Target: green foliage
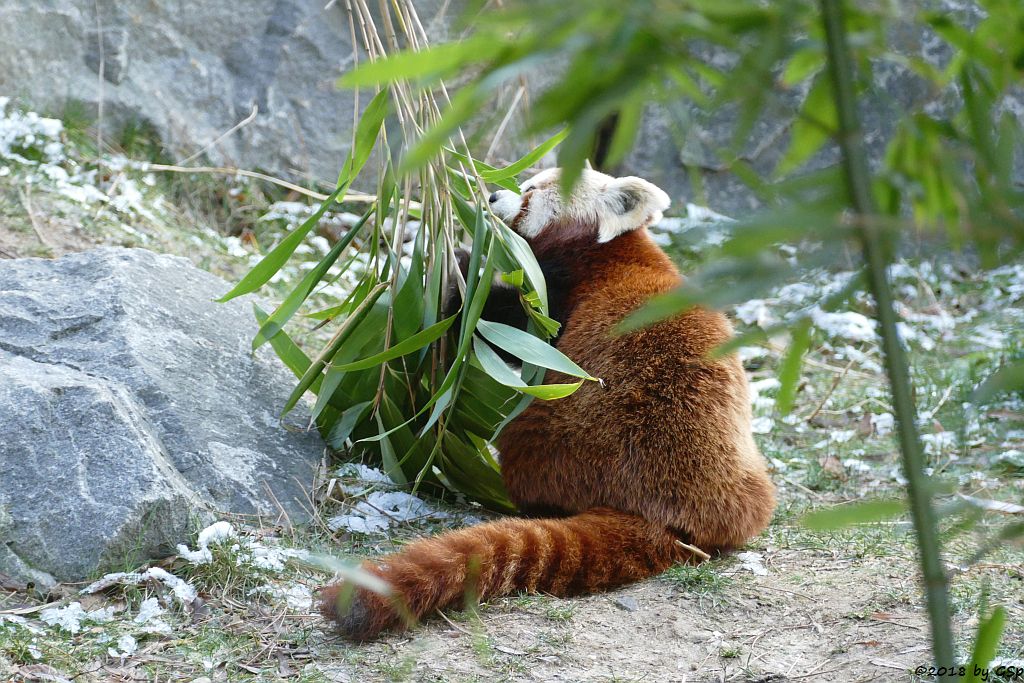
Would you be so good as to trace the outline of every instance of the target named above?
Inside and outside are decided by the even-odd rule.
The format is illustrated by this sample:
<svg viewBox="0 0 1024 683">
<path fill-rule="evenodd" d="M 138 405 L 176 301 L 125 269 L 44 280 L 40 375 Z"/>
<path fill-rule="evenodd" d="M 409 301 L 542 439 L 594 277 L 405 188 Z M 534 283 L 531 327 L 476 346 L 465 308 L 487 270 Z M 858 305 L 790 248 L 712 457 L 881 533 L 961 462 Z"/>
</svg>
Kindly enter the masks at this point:
<svg viewBox="0 0 1024 683">
<path fill-rule="evenodd" d="M 968 670 L 966 681 L 973 683 L 983 679 L 977 672 L 985 671 L 995 655 L 1001 638 L 1006 619 L 1006 609 L 999 605 L 987 619 L 983 619 L 980 624 Z"/>
<path fill-rule="evenodd" d="M 830 530 L 842 528 L 856 524 L 870 523 L 890 518 L 907 512 L 905 502 L 893 500 L 873 500 L 816 511 L 803 516 L 802 523 L 809 528 L 817 530 Z"/>
<path fill-rule="evenodd" d="M 345 193 L 373 157 L 377 164 L 377 200 L 270 314 L 255 309 L 260 328 L 252 348 L 269 342 L 299 379 L 282 412 L 293 410 L 308 391 L 317 396 L 309 415 L 331 446 L 376 459 L 396 482 L 462 493 L 494 509 L 510 509 L 489 443 L 498 431 L 534 397 L 550 401 L 568 396 L 592 376 L 544 341 L 556 333 L 559 325 L 548 317 L 544 276 L 525 241 L 480 207 L 486 207 L 486 181 L 517 191 L 516 176 L 564 141 L 567 131 L 556 134 L 514 163 L 500 169 L 476 161 L 466 146 L 452 143 L 438 131 L 455 132 L 457 128 L 435 120 L 441 107 L 434 93 L 420 90 L 472 55 L 494 54 L 503 44 L 474 39 L 423 53 L 402 53 L 372 62 L 342 79 L 345 85 L 383 84 L 363 112 L 334 191 L 310 217 L 278 243 L 223 300 L 255 291 L 275 276 L 331 208 L 343 202 Z M 348 270 L 360 279 L 344 303 L 311 315 L 328 325 L 340 322 L 330 339 L 312 359 L 285 331 L 320 284 Z M 494 277 L 499 274 L 521 291 L 523 307 L 533 322 L 528 332 L 480 319 Z M 456 268 L 454 247 L 470 238 L 473 244 L 465 280 Z M 521 374 L 511 370 L 497 355 L 492 345 L 525 361 Z M 450 108 L 474 110 L 479 104 L 465 90 L 454 97 Z M 540 384 L 547 369 L 580 379 L 576 382 Z M 455 314 L 444 309 L 453 286 L 462 293 L 462 305 Z M 419 219 L 421 227 L 406 250 L 404 235 L 409 218 Z M 362 258 L 342 258 L 355 247 Z"/>
</svg>

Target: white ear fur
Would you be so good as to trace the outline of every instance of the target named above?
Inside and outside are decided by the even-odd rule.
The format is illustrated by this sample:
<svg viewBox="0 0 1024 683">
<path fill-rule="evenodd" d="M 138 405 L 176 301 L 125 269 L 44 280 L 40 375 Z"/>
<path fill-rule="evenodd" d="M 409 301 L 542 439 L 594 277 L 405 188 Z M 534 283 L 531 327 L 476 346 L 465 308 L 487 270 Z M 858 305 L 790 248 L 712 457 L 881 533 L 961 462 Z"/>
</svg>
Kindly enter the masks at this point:
<svg viewBox="0 0 1024 683">
<path fill-rule="evenodd" d="M 647 226 L 662 219 L 662 213 L 672 204 L 668 194 L 653 184 L 643 179 L 631 176 L 616 179 L 610 182 L 602 199 L 605 205 L 600 217 L 598 243 L 605 243 L 626 232 Z"/>
</svg>

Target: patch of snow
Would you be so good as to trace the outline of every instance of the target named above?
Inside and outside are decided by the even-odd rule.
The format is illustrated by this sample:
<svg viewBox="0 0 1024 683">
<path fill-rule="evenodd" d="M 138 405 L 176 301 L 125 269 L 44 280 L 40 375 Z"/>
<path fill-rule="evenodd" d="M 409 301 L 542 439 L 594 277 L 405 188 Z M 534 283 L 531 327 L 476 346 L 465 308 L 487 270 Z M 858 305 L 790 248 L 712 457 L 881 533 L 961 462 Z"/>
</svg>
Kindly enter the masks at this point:
<svg viewBox="0 0 1024 683">
<path fill-rule="evenodd" d="M 290 609 L 301 612 L 308 612 L 312 609 L 313 601 L 312 591 L 309 587 L 302 584 L 291 584 L 284 586 L 279 586 L 269 585 L 258 588 L 257 591 L 265 593 L 276 599 L 284 601 Z"/>
<path fill-rule="evenodd" d="M 811 310 L 811 318 L 815 326 L 830 337 L 840 339 L 863 342 L 875 341 L 876 337 L 875 329 L 876 325 L 875 321 L 861 314 L 852 311 L 838 312 L 827 312 L 818 307 Z"/>
<path fill-rule="evenodd" d="M 740 348 L 737 353 L 742 363 L 746 363 L 749 361 L 765 358 L 768 354 L 768 350 L 762 346 L 746 346 Z"/>
<path fill-rule="evenodd" d="M 783 286 L 777 290 L 775 296 L 779 303 L 796 306 L 805 305 L 807 302 L 820 295 L 819 289 L 815 285 L 805 282 L 797 282 Z"/>
<path fill-rule="evenodd" d="M 879 373 L 883 372 L 881 364 L 864 351 L 855 348 L 849 345 L 845 345 L 835 350 L 835 358 L 842 360 L 847 359 L 853 361 L 866 371 Z M 868 390 L 874 390 L 874 387 L 868 387 Z"/>
<path fill-rule="evenodd" d="M 202 530 L 198 535 L 196 551 L 190 550 L 185 544 L 178 544 L 177 549 L 179 556 L 193 564 L 205 564 L 211 562 L 213 558 L 209 547 L 210 543 L 220 543 L 233 538 L 237 535 L 235 529 L 229 522 L 219 521 Z"/>
<path fill-rule="evenodd" d="M 924 450 L 927 455 L 937 455 L 956 446 L 957 442 L 957 433 L 946 431 L 929 434 L 922 434 L 920 438 L 924 445 Z"/>
<path fill-rule="evenodd" d="M 241 240 L 236 236 L 229 236 L 222 239 L 228 255 L 239 258 L 247 258 L 250 256 L 250 252 L 242 246 Z"/>
<path fill-rule="evenodd" d="M 232 540 L 238 540 L 228 548 L 235 556 L 236 566 L 246 565 L 263 570 L 277 572 L 283 571 L 287 560 L 291 558 L 303 559 L 309 555 L 303 550 L 268 546 L 251 539 L 240 538 L 234 527 L 226 521 L 219 521 L 202 530 L 197 539 L 197 550 L 191 550 L 183 544 L 178 546 L 178 555 L 194 564 L 205 564 L 214 560 L 211 547 Z"/>
<path fill-rule="evenodd" d="M 754 434 L 769 434 L 774 428 L 774 421 L 769 417 L 763 416 L 754 418 L 751 423 L 751 427 Z"/>
<path fill-rule="evenodd" d="M 854 429 L 848 430 L 836 430 L 830 433 L 829 438 L 830 442 L 835 443 L 845 443 L 851 440 L 858 432 Z"/>
<path fill-rule="evenodd" d="M 63 128 L 63 123 L 56 119 L 40 117 L 36 112 L 23 113 L 13 110 L 7 110 L 10 99 L 6 97 L 0 97 L 0 156 L 20 163 L 31 164 L 18 150 L 32 149 L 39 154 L 44 164 L 55 164 L 64 160 L 64 148 L 60 138 Z"/>
<path fill-rule="evenodd" d="M 137 214 L 155 222 L 157 217 L 146 206 L 145 199 L 136 182 L 131 179 L 122 176 L 116 187 L 117 192 L 110 197 L 110 203 L 117 210 L 127 214 Z"/>
<path fill-rule="evenodd" d="M 736 556 L 741 563 L 741 568 L 749 571 L 758 576 L 767 576 L 769 572 L 763 563 L 763 557 L 760 553 L 748 551 L 739 553 Z"/>
<path fill-rule="evenodd" d="M 848 458 L 843 460 L 842 461 L 842 465 L 850 471 L 862 473 L 871 471 L 871 466 L 860 459 L 854 458 Z"/>
<path fill-rule="evenodd" d="M 116 648 L 112 647 L 108 648 L 107 652 L 109 656 L 123 660 L 132 655 L 138 650 L 138 644 L 135 638 L 129 634 L 124 634 L 118 639 Z"/>
<path fill-rule="evenodd" d="M 159 567 L 152 567 L 143 572 L 118 572 L 108 574 L 81 590 L 80 594 L 91 594 L 115 585 L 137 585 L 152 580 L 158 581 L 170 589 L 177 599 L 184 605 L 190 605 L 197 596 L 196 590 L 189 583 Z"/>
<path fill-rule="evenodd" d="M 994 328 L 989 324 L 983 324 L 975 328 L 969 339 L 973 343 L 984 348 L 1002 351 L 1006 346 L 1007 338 L 1006 334 Z"/>
<path fill-rule="evenodd" d="M 450 514 L 435 508 L 424 501 L 407 493 L 399 491 L 374 491 L 355 505 L 349 513 L 335 516 L 328 520 L 328 527 L 333 531 L 344 529 L 357 533 L 370 534 L 384 532 L 396 523 L 428 519 L 450 519 Z"/>
<path fill-rule="evenodd" d="M 49 625 L 55 626 L 72 634 L 78 633 L 81 629 L 83 622 L 104 623 L 113 619 L 113 606 L 86 612 L 79 601 L 75 601 L 64 607 L 44 609 L 40 614 L 40 620 Z"/>
<path fill-rule="evenodd" d="M 308 558 L 308 552 L 304 550 L 287 548 L 269 547 L 254 543 L 249 543 L 244 549 L 248 551 L 250 555 L 247 561 L 258 568 L 279 573 L 284 570 L 287 560 L 291 558 L 304 559 Z M 244 558 L 240 557 L 238 561 L 242 562 Z"/>
<path fill-rule="evenodd" d="M 762 395 L 763 393 L 778 390 L 781 385 L 780 381 L 774 377 L 753 381 L 749 383 L 751 403 L 756 407 L 765 408 L 770 409 L 774 404 L 774 399 Z"/>
<path fill-rule="evenodd" d="M 881 436 L 885 436 L 889 434 L 893 431 L 895 424 L 894 416 L 890 413 L 886 412 L 878 414 L 872 413 L 869 419 L 876 435 Z"/>
<path fill-rule="evenodd" d="M 165 614 L 166 610 L 161 607 L 157 598 L 152 597 L 146 599 L 140 604 L 138 613 L 134 619 L 135 624 L 143 625 L 155 618 Z"/>
<path fill-rule="evenodd" d="M 8 623 L 17 626 L 37 635 L 42 634 L 44 631 L 33 625 L 29 620 L 22 616 L 14 614 L 6 614 L 0 613 L 0 627 L 3 627 L 4 623 Z"/>
<path fill-rule="evenodd" d="M 757 325 L 764 328 L 777 321 L 777 319 L 768 307 L 766 300 L 762 299 L 753 299 L 734 307 L 734 314 L 739 320 L 748 325 Z"/>
<path fill-rule="evenodd" d="M 378 468 L 369 467 L 361 463 L 346 463 L 336 469 L 335 475 L 339 477 L 351 478 L 370 483 L 378 483 L 388 485 L 393 485 L 389 476 Z"/>
</svg>

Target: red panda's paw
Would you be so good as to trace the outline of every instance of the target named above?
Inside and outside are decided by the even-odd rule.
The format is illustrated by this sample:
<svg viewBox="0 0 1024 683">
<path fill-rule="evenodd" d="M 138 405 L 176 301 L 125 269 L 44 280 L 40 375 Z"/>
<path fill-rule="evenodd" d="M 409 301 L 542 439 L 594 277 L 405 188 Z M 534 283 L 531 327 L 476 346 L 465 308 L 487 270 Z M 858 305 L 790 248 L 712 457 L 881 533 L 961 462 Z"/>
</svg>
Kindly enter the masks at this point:
<svg viewBox="0 0 1024 683">
<path fill-rule="evenodd" d="M 377 594 L 358 587 L 348 596 L 343 582 L 323 588 L 320 592 L 320 611 L 323 616 L 335 623 L 341 635 L 346 639 L 357 642 L 363 642 L 374 639 L 383 631 L 400 626 L 403 622 L 389 600 Z"/>
</svg>

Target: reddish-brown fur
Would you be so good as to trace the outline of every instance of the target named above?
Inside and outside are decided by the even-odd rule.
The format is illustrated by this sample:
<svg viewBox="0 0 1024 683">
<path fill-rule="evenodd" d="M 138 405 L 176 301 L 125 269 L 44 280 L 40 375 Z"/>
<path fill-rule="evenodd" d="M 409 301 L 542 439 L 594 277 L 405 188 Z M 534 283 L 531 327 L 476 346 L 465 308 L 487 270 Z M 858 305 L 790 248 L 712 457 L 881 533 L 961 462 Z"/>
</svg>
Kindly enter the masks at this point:
<svg viewBox="0 0 1024 683">
<path fill-rule="evenodd" d="M 323 591 L 322 610 L 347 636 L 361 641 L 406 623 L 393 601 L 403 604 L 415 620 L 439 608 L 521 591 L 538 591 L 565 596 L 604 590 L 660 573 L 675 561 L 695 559 L 677 540 L 714 552 L 737 547 L 766 527 L 774 507 L 774 488 L 752 438 L 747 384 L 744 370 L 735 355 L 711 360 L 707 353 L 730 337 L 732 330 L 724 315 L 698 307 L 654 326 L 619 337 L 612 328 L 652 296 L 675 288 L 682 280 L 673 264 L 643 229 L 628 232 L 604 244 L 596 243 L 597 226 L 571 223 L 546 227 L 530 244 L 541 263 L 557 263 L 568 285 L 564 295 L 565 324 L 556 347 L 602 381 L 588 382 L 572 396 L 558 401 L 534 401 L 498 438 L 503 477 L 510 496 L 523 511 L 568 516 L 552 519 L 506 519 L 418 541 L 398 553 L 364 564 L 364 568 L 388 582 L 396 591 L 391 599 L 358 589 L 349 608 L 339 605 L 340 585 Z M 571 381 L 555 373 L 547 373 L 546 382 Z"/>
</svg>

